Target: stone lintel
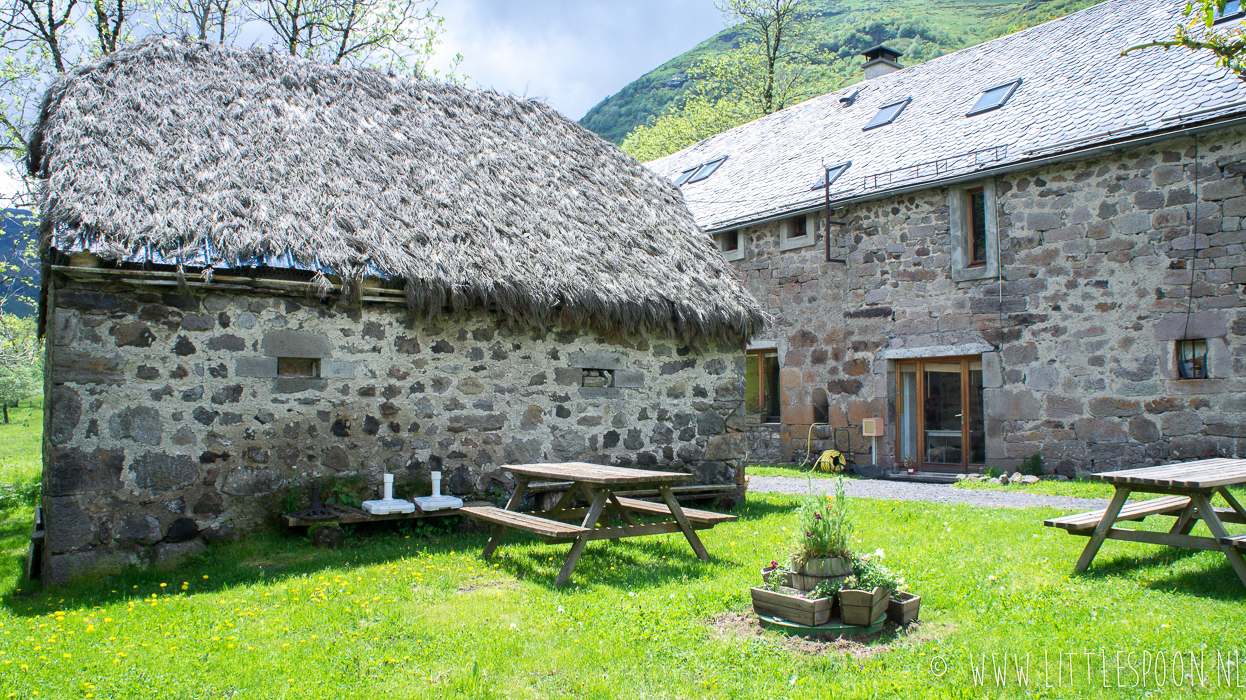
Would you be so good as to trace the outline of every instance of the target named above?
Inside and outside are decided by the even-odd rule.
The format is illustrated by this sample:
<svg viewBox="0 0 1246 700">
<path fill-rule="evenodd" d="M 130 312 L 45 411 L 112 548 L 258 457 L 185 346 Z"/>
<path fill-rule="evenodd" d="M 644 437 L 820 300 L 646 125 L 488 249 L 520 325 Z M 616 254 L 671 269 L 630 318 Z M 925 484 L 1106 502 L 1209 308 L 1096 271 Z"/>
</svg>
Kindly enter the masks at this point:
<svg viewBox="0 0 1246 700">
<path fill-rule="evenodd" d="M 990 344 L 981 341 L 950 345 L 897 348 L 887 348 L 881 351 L 880 355 L 881 359 L 892 360 L 947 357 L 970 355 L 974 355 L 992 352 L 996 349 Z"/>
<path fill-rule="evenodd" d="M 292 377 L 282 377 L 273 380 L 273 393 L 296 393 L 310 390 L 313 391 L 324 391 L 327 387 L 327 381 L 324 379 Z"/>
<path fill-rule="evenodd" d="M 328 338 L 325 334 L 288 330 L 273 330 L 265 333 L 262 342 L 262 348 L 266 356 L 275 357 L 304 358 L 323 358 L 332 357 L 332 348 Z"/>
<path fill-rule="evenodd" d="M 235 376 L 242 377 L 276 378 L 278 376 L 277 357 L 242 357 L 236 359 Z"/>
<path fill-rule="evenodd" d="M 326 359 L 321 361 L 320 372 L 321 379 L 354 379 L 356 375 L 357 362 L 333 360 Z"/>
<path fill-rule="evenodd" d="M 580 396 L 584 398 L 620 398 L 623 394 L 622 390 L 616 387 L 580 387 L 578 391 Z"/>
<path fill-rule="evenodd" d="M 573 367 L 584 369 L 595 369 L 616 370 L 624 368 L 626 359 L 622 354 L 614 353 L 597 353 L 573 352 L 568 355 L 567 362 Z"/>
<path fill-rule="evenodd" d="M 635 371 L 625 371 L 621 370 L 614 373 L 614 387 L 623 388 L 640 388 L 645 386 L 645 378 L 643 372 Z"/>
</svg>

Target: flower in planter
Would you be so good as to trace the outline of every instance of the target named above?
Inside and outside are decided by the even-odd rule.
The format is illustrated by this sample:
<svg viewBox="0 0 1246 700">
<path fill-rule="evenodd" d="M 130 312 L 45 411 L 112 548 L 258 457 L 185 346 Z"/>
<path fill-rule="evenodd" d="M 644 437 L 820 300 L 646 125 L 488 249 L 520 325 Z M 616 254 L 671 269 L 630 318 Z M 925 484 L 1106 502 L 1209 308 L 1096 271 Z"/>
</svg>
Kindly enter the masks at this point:
<svg viewBox="0 0 1246 700">
<path fill-rule="evenodd" d="M 834 497 L 811 493 L 803 498 L 796 514 L 800 527 L 798 532 L 804 532 L 804 537 L 797 536 L 796 557 L 804 562 L 813 559 L 844 557 L 849 556 L 849 544 L 855 526 L 848 511 L 842 479 L 838 479 Z"/>
</svg>

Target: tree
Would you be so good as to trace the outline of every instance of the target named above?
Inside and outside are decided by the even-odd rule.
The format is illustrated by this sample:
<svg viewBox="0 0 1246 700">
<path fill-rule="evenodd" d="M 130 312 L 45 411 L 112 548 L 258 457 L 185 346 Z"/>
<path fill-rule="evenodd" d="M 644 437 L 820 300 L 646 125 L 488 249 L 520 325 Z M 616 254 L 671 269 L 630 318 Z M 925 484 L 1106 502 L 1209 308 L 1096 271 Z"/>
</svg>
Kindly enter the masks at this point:
<svg viewBox="0 0 1246 700">
<path fill-rule="evenodd" d="M 1208 50 L 1217 56 L 1217 65 L 1227 68 L 1240 76 L 1246 76 L 1246 36 L 1238 24 L 1221 30 L 1215 26 L 1216 19 L 1224 13 L 1229 0 L 1191 0 L 1182 11 L 1189 21 L 1178 25 L 1171 39 L 1152 41 L 1123 49 L 1122 56 L 1134 51 L 1152 47 L 1172 48 L 1181 47 L 1193 50 Z"/>
<path fill-rule="evenodd" d="M 0 50 L 7 58 L 0 66 L 0 118 L 5 134 L 3 150 L 19 163 L 27 153 L 27 140 L 43 93 L 58 76 L 87 60 L 113 52 L 130 40 L 143 13 L 143 7 L 128 0 L 93 0 L 89 7 L 78 0 L 4 0 L 0 5 Z M 80 23 L 89 26 L 89 34 L 79 30 Z"/>
<path fill-rule="evenodd" d="M 42 345 L 36 335 L 36 320 L 32 317 L 19 317 L 8 314 L 0 314 L 0 406 L 5 424 L 9 422 L 9 408 L 17 406 L 21 400 L 39 392 L 42 384 Z"/>
<path fill-rule="evenodd" d="M 737 53 L 695 64 L 689 71 L 690 78 L 697 81 L 685 96 L 648 124 L 638 126 L 626 137 L 621 145 L 622 150 L 643 162 L 653 160 L 680 150 L 712 136 L 753 120 L 764 115 L 759 102 L 748 97 L 746 89 L 732 90 L 738 80 L 744 80 L 748 72 L 745 67 L 748 54 Z"/>
<path fill-rule="evenodd" d="M 364 64 L 408 71 L 418 77 L 427 77 L 427 65 L 443 30 L 443 19 L 434 13 L 438 0 L 265 0 L 253 12 L 255 18 L 265 24 L 276 37 L 275 43 L 291 56 L 301 56 L 336 64 Z M 452 62 L 451 73 L 462 57 L 456 56 Z"/>
<path fill-rule="evenodd" d="M 807 0 L 727 0 L 716 5 L 730 26 L 737 26 L 746 36 L 745 51 L 761 57 L 760 65 L 752 65 L 762 71 L 756 78 L 755 96 L 764 115 L 789 106 L 793 88 L 800 83 L 812 61 L 805 49 L 811 35 L 810 8 Z"/>
<path fill-rule="evenodd" d="M 155 13 L 154 19 L 158 31 L 169 34 L 184 34 L 205 41 L 212 41 L 219 44 L 231 44 L 234 37 L 245 20 L 241 15 L 242 0 L 168 0 L 164 6 Z"/>
<path fill-rule="evenodd" d="M 811 52 L 811 13 L 805 0 L 732 0 L 718 7 L 730 25 L 737 27 L 745 38 L 740 46 L 718 56 L 701 60 L 689 69 L 692 87 L 655 119 L 634 129 L 623 142 L 622 149 L 642 161 L 651 160 L 681 149 L 721 132 L 807 99 L 818 93 L 823 65 L 828 58 Z"/>
</svg>

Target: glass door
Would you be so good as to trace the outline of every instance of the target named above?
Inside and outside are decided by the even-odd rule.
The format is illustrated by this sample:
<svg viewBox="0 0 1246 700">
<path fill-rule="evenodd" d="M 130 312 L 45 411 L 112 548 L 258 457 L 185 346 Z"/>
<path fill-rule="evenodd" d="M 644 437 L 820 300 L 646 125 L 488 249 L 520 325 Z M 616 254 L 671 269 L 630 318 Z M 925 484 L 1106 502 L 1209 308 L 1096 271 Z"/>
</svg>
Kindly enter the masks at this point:
<svg viewBox="0 0 1246 700">
<path fill-rule="evenodd" d="M 897 462 L 901 465 L 914 467 L 918 464 L 917 451 L 918 418 L 916 414 L 918 393 L 917 364 L 898 366 L 897 406 L 898 416 L 897 423 L 898 457 Z"/>
<path fill-rule="evenodd" d="M 949 466 L 962 464 L 963 442 L 963 406 L 961 388 L 961 362 L 925 362 L 923 366 L 924 379 L 923 406 L 924 413 L 923 462 L 928 465 Z"/>
<path fill-rule="evenodd" d="M 896 409 L 897 413 L 897 466 L 937 471 L 963 471 L 971 464 L 981 464 L 985 459 L 985 438 L 982 397 L 981 361 L 978 357 L 966 358 L 936 358 L 897 363 Z"/>
</svg>

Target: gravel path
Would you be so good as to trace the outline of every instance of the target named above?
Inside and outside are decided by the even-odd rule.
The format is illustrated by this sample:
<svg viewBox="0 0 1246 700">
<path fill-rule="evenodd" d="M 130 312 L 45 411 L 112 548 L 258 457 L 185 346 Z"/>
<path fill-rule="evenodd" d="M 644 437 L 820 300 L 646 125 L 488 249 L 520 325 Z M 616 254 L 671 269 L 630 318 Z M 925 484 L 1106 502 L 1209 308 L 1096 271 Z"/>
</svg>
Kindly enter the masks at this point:
<svg viewBox="0 0 1246 700">
<path fill-rule="evenodd" d="M 1093 499 L 1032 494 L 1012 491 L 996 491 L 961 489 L 946 485 L 902 482 L 897 481 L 859 479 L 845 481 L 845 494 L 851 497 L 960 504 L 991 508 L 1008 507 L 1012 508 L 1049 507 L 1064 509 L 1086 509 L 1105 508 L 1109 502 L 1105 499 Z M 808 491 L 808 481 L 801 478 L 750 476 L 749 491 L 802 494 Z M 835 481 L 831 479 L 813 479 L 813 490 L 833 494 Z"/>
</svg>

